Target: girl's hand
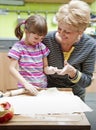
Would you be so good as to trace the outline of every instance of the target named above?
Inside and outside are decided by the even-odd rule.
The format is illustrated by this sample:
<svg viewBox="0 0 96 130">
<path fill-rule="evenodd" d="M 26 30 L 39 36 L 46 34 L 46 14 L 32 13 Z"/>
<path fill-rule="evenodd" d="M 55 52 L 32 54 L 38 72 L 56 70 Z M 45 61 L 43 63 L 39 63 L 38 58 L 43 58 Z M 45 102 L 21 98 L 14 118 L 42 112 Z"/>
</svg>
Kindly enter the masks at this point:
<svg viewBox="0 0 96 130">
<path fill-rule="evenodd" d="M 31 94 L 36 96 L 38 94 L 38 90 L 35 88 L 37 87 L 28 83 L 25 83 L 24 85 L 25 89 L 29 91 Z"/>
<path fill-rule="evenodd" d="M 57 71 L 57 67 L 49 66 L 48 66 L 44 68 L 44 72 L 47 74 L 55 74 Z"/>
</svg>

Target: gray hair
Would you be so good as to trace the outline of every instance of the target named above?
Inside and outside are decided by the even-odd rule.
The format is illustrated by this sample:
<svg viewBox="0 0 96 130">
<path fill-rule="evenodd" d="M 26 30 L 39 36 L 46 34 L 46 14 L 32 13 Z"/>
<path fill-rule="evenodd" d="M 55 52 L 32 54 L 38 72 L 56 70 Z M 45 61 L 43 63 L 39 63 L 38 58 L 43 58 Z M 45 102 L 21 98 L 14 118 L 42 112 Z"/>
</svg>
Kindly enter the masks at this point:
<svg viewBox="0 0 96 130">
<path fill-rule="evenodd" d="M 67 4 L 65 4 L 61 6 L 56 14 L 56 18 L 58 23 L 61 22 L 63 24 L 67 24 L 73 27 L 79 31 L 83 31 L 88 27 L 90 20 L 90 8 L 88 4 L 86 2 L 77 0 L 72 0 Z"/>
</svg>

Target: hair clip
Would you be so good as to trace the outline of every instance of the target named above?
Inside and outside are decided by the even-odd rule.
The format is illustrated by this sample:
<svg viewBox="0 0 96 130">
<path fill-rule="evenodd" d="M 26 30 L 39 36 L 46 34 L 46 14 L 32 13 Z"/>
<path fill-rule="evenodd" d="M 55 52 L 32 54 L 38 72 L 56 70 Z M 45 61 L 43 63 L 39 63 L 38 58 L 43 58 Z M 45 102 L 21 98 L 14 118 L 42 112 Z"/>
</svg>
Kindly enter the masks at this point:
<svg viewBox="0 0 96 130">
<path fill-rule="evenodd" d="M 26 24 L 26 20 L 24 20 L 20 23 L 25 24 Z"/>
</svg>

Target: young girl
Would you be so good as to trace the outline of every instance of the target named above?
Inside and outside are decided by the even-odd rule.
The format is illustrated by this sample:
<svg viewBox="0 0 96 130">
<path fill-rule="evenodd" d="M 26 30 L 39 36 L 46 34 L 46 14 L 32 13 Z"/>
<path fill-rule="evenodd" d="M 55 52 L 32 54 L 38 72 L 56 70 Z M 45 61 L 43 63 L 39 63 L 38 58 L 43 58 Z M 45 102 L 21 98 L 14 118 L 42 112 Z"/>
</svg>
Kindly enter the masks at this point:
<svg viewBox="0 0 96 130">
<path fill-rule="evenodd" d="M 44 37 L 47 33 L 47 25 L 46 21 L 44 17 L 39 15 L 33 15 L 31 16 L 23 22 L 19 23 L 15 29 L 15 34 L 19 41 L 13 45 L 8 54 L 8 58 L 9 56 L 11 61 L 10 66 L 10 71 L 13 76 L 19 81 L 18 86 L 20 88 L 24 87 L 26 90 L 30 91 L 33 95 L 37 95 L 39 86 L 41 88 L 46 88 L 47 86 L 47 78 L 45 74 L 45 73 L 50 74 L 56 73 L 55 72 L 55 68 L 53 67 L 48 67 L 47 58 L 48 55 L 50 51 L 49 50 L 42 42 L 42 41 Z M 24 25 L 25 39 L 21 38 L 23 37 L 22 25 Z M 19 66 L 19 71 L 16 69 L 17 63 Z"/>
</svg>

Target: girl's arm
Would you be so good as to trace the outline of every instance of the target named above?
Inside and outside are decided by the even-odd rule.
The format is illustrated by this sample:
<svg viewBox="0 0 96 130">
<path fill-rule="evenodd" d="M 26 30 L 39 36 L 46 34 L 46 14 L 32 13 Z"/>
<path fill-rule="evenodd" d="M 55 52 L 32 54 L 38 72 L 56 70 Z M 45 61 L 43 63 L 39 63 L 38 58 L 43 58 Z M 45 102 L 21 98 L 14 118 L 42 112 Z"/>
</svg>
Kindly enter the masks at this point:
<svg viewBox="0 0 96 130">
<path fill-rule="evenodd" d="M 28 83 L 18 71 L 17 69 L 18 61 L 14 59 L 10 58 L 10 63 L 9 70 L 13 76 L 15 78 L 21 83 L 24 85 L 25 89 L 29 90 L 33 95 L 37 95 L 38 91 L 37 92 L 36 86 L 34 86 Z"/>
<path fill-rule="evenodd" d="M 57 71 L 57 67 L 49 66 L 48 67 L 48 62 L 47 57 L 44 57 L 43 59 L 44 69 L 44 73 L 48 75 L 51 74 L 55 74 Z"/>
</svg>

